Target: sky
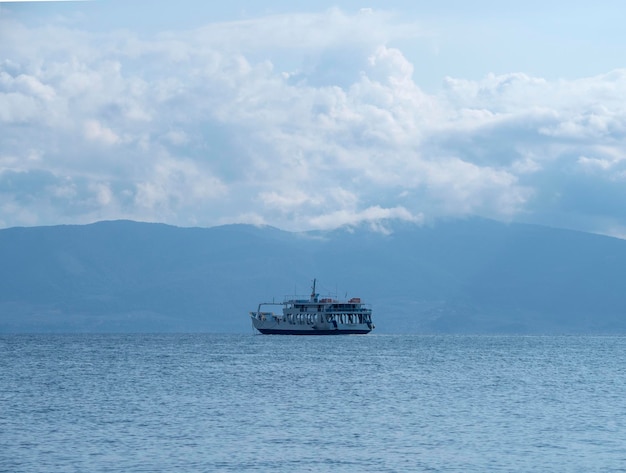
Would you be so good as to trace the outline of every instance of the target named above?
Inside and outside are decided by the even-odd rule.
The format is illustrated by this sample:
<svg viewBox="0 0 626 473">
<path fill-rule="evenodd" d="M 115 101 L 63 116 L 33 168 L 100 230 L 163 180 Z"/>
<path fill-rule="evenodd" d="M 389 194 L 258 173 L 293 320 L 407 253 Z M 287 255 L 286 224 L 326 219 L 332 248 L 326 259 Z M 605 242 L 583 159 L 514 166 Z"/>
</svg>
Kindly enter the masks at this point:
<svg viewBox="0 0 626 473">
<path fill-rule="evenodd" d="M 297 231 L 365 224 L 377 228 L 390 218 L 422 223 L 476 216 L 507 222 L 534 223 L 626 238 L 626 28 L 626 3 L 619 1 L 487 1 L 272 1 L 232 0 L 228 2 L 95 0 L 80 2 L 0 2 L 0 227 L 82 224 L 103 220 L 125 219 L 204 227 L 233 223 L 250 223 Z"/>
</svg>

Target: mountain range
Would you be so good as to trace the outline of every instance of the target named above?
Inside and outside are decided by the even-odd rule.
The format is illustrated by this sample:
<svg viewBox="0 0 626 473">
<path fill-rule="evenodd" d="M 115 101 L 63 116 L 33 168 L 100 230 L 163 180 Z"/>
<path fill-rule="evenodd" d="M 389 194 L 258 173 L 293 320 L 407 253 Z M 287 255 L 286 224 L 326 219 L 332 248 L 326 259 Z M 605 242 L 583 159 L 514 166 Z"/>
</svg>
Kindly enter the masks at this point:
<svg viewBox="0 0 626 473">
<path fill-rule="evenodd" d="M 385 222 L 383 230 L 364 225 L 327 231 L 289 232 L 266 226 L 230 225 L 207 228 L 185 228 L 129 221 L 105 221 L 92 224 L 0 229 L 0 333 L 31 332 L 252 332 L 248 315 L 258 304 L 297 294 L 307 297 L 314 277 L 320 294 L 338 298 L 359 297 L 373 306 L 376 333 L 455 334 L 626 334 L 626 292 L 622 287 L 626 277 L 626 241 L 605 236 L 525 224 L 507 224 L 478 218 L 421 225 L 398 221 Z"/>
</svg>

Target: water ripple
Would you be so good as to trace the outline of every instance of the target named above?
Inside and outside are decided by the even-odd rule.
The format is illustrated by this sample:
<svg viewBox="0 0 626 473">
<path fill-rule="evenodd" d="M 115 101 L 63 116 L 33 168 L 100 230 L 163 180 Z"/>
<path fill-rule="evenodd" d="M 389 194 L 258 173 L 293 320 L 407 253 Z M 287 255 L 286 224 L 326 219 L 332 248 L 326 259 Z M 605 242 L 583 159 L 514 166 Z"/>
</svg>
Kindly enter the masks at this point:
<svg viewBox="0 0 626 473">
<path fill-rule="evenodd" d="M 624 471 L 626 452 L 626 337 L 436 337 L 371 335 L 360 337 L 295 337 L 236 335 L 14 335 L 0 337 L 0 470 L 15 472 L 222 472 L 264 471 L 403 472 L 407 471 L 464 472 L 611 472 Z"/>
</svg>

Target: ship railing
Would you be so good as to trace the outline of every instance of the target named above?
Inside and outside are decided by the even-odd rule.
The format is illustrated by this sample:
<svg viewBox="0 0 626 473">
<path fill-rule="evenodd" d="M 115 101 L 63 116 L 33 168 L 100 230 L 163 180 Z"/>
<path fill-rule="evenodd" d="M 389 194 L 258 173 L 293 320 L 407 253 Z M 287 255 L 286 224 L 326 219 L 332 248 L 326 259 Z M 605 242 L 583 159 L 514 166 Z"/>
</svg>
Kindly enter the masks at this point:
<svg viewBox="0 0 626 473">
<path fill-rule="evenodd" d="M 283 298 L 284 302 L 307 303 L 311 302 L 311 295 L 300 295 L 293 294 L 289 295 L 285 295 Z M 348 299 L 344 300 L 329 295 L 323 296 L 317 295 L 315 303 L 336 303 L 343 302 L 348 303 Z M 356 301 L 360 301 L 360 298 L 351 298 Z"/>
<path fill-rule="evenodd" d="M 326 305 L 326 311 L 331 312 L 349 312 L 360 313 L 369 311 L 373 310 L 371 304 L 360 303 L 354 308 L 354 304 L 349 304 L 335 303 L 331 306 L 332 305 Z"/>
<path fill-rule="evenodd" d="M 311 300 L 310 296 L 302 295 L 285 295 L 283 298 L 283 303 L 306 303 L 311 302 Z"/>
<path fill-rule="evenodd" d="M 268 316 L 276 316 L 275 312 L 269 311 L 263 311 L 260 309 L 264 306 L 280 306 L 284 305 L 283 303 L 279 302 L 264 302 L 259 304 L 256 312 L 251 312 L 252 315 L 257 315 L 259 316 L 263 315 L 267 317 Z"/>
<path fill-rule="evenodd" d="M 290 304 L 315 304 L 326 305 L 330 304 L 341 305 L 358 306 L 362 308 L 367 308 L 371 307 L 371 304 L 362 302 L 361 298 L 341 299 L 326 297 L 321 297 L 314 301 L 309 298 L 297 295 L 291 295 L 286 297 L 285 295 L 282 303 L 275 302 L 271 304 L 279 305 Z"/>
</svg>

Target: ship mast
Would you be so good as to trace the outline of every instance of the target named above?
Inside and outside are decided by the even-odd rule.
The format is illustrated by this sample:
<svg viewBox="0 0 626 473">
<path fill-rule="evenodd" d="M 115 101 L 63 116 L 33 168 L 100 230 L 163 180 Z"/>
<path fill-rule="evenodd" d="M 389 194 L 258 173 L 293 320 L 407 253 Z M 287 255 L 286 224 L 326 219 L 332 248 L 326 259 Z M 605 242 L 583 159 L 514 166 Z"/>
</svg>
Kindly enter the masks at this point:
<svg viewBox="0 0 626 473">
<path fill-rule="evenodd" d="M 313 283 L 311 297 L 311 302 L 317 302 L 316 285 L 316 280 L 314 277 Z"/>
</svg>

